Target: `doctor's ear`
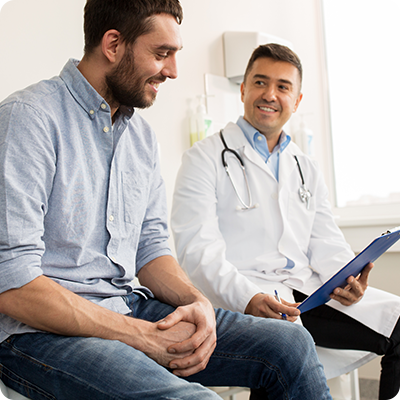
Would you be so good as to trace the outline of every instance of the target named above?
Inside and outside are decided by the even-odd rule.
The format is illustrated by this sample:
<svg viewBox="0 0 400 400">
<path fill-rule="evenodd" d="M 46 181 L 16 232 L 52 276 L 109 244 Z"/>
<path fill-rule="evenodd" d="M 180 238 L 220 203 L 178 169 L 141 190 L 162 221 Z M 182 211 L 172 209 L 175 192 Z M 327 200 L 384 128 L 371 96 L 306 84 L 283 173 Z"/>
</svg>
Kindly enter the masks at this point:
<svg viewBox="0 0 400 400">
<path fill-rule="evenodd" d="M 244 96 L 245 85 L 243 81 L 240 86 L 241 97 L 241 101 L 244 102 L 243 100 Z"/>
<path fill-rule="evenodd" d="M 303 95 L 301 92 L 295 102 L 293 112 L 294 113 L 296 112 L 299 105 L 303 97 Z"/>
</svg>

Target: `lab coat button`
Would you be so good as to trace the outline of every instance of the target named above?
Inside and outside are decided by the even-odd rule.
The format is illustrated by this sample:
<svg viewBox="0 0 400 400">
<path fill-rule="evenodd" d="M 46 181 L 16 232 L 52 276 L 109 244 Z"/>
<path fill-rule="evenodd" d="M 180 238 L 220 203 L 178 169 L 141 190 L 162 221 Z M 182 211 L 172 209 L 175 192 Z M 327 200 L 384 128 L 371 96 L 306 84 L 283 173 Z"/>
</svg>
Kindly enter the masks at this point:
<svg viewBox="0 0 400 400">
<path fill-rule="evenodd" d="M 271 198 L 274 200 L 277 200 L 278 198 L 278 194 L 274 192 L 271 194 Z"/>
<path fill-rule="evenodd" d="M 115 216 L 111 215 L 110 214 L 109 219 L 111 222 L 114 221 L 114 217 Z"/>
</svg>

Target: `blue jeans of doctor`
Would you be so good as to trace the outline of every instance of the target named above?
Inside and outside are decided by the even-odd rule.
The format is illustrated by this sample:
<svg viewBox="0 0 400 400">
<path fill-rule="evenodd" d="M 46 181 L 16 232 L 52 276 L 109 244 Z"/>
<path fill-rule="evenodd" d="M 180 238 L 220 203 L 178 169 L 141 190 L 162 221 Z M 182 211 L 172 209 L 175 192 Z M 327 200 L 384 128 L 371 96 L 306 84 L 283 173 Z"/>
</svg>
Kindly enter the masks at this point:
<svg viewBox="0 0 400 400">
<path fill-rule="evenodd" d="M 219 309 L 216 313 L 218 343 L 206 369 L 186 379 L 177 377 L 141 352 L 118 341 L 112 341 L 95 338 L 67 337 L 45 333 L 35 333 L 12 336 L 0 344 L 0 377 L 6 385 L 32 399 L 85 400 L 138 399 L 142 400 L 179 399 L 195 400 L 220 399 L 216 394 L 203 386 L 238 386 L 267 389 L 269 399 L 281 399 L 316 400 L 331 399 L 322 367 L 316 355 L 313 340 L 305 329 L 295 324 L 284 321 L 258 318 Z M 153 299 L 147 300 L 136 294 L 126 298 L 134 317 L 156 322 L 172 312 L 173 308 Z"/>
</svg>

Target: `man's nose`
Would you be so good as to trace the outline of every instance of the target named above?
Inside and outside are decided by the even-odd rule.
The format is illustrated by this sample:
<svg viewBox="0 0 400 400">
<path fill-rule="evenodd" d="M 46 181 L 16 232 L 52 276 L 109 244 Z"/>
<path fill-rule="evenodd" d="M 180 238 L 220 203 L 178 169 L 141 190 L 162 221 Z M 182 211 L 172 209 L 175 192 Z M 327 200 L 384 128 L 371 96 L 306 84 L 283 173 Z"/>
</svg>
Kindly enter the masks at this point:
<svg viewBox="0 0 400 400">
<path fill-rule="evenodd" d="M 162 71 L 162 74 L 166 77 L 170 78 L 171 79 L 176 79 L 178 76 L 178 70 L 176 56 L 175 55 L 168 57 L 168 58 L 164 67 Z"/>
<path fill-rule="evenodd" d="M 262 94 L 262 98 L 268 102 L 275 101 L 277 97 L 277 93 L 276 89 L 273 85 L 269 85 L 265 87 Z"/>
</svg>

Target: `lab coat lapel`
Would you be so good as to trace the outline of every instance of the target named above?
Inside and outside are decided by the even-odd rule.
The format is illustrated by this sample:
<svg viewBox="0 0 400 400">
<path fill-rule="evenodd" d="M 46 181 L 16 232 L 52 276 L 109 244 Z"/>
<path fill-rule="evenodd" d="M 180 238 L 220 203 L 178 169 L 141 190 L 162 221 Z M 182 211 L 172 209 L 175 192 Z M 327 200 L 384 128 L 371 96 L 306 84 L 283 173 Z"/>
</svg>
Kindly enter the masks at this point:
<svg viewBox="0 0 400 400">
<path fill-rule="evenodd" d="M 229 147 L 235 149 L 238 153 L 242 155 L 246 164 L 246 160 L 256 165 L 268 174 L 274 179 L 275 178 L 270 169 L 262 159 L 258 153 L 253 148 L 250 144 L 242 131 L 239 126 L 233 123 L 229 123 L 224 130 L 224 136 Z"/>
<path fill-rule="evenodd" d="M 269 174 L 274 180 L 276 179 L 273 174 L 272 172 L 265 162 L 260 156 L 254 148 L 247 142 L 246 146 L 244 148 L 243 153 L 246 159 L 247 159 L 254 164 Z"/>
<path fill-rule="evenodd" d="M 285 184 L 288 180 L 291 174 L 296 172 L 297 165 L 293 154 L 290 148 L 292 144 L 289 144 L 287 148 L 280 154 L 279 165 L 279 191 L 281 191 Z"/>
</svg>

